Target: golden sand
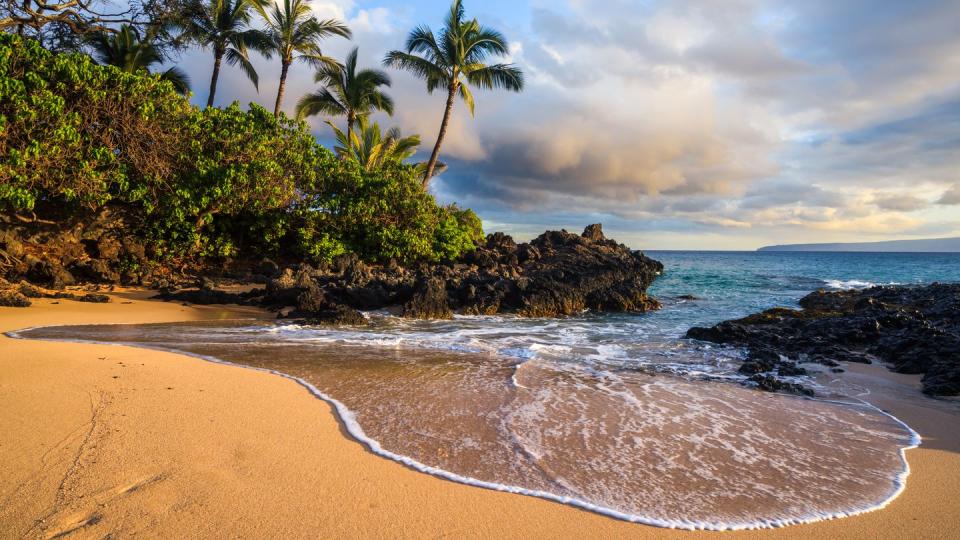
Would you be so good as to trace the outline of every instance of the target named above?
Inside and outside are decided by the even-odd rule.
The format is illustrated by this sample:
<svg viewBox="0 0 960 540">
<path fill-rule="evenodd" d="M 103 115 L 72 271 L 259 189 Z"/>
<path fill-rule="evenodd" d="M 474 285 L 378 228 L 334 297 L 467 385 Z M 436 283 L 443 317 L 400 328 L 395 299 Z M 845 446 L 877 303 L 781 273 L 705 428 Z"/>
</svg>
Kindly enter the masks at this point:
<svg viewBox="0 0 960 540">
<path fill-rule="evenodd" d="M 912 472 L 904 493 L 886 508 L 859 516 L 781 529 L 724 533 L 674 531 L 627 523 L 552 502 L 461 485 L 431 477 L 375 455 L 347 437 L 330 407 L 292 380 L 261 372 L 211 363 L 181 355 L 117 346 L 38 342 L 0 337 L 0 538 L 47 538 L 67 533 L 76 538 L 140 537 L 454 537 L 619 538 L 623 537 L 890 538 L 955 538 L 960 526 L 960 424 L 956 416 L 914 398 L 872 396 L 873 401 L 917 429 L 924 438 L 923 446 L 907 453 Z M 130 291 L 116 294 L 110 305 L 41 300 L 29 309 L 0 308 L 0 333 L 37 325 L 168 322 L 220 318 L 272 316 L 258 311 L 187 306 L 145 300 L 149 293 Z M 893 380 L 916 385 L 917 378 L 891 374 L 878 367 L 853 366 L 854 376 L 880 383 Z"/>
</svg>

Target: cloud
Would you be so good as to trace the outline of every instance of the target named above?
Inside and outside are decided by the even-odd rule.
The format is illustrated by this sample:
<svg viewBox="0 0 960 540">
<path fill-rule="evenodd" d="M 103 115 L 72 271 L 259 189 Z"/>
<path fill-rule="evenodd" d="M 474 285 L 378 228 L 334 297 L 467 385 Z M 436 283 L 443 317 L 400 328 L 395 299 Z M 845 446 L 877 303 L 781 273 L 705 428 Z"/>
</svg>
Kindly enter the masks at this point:
<svg viewBox="0 0 960 540">
<path fill-rule="evenodd" d="M 956 156 L 960 154 L 960 33 L 956 33 L 960 4 L 950 0 L 919 0 L 907 3 L 877 3 L 870 0 L 808 0 L 731 0 L 719 3 L 690 0 L 607 0 L 602 6 L 581 0 L 550 2 L 535 0 L 484 14 L 492 7 L 469 4 L 470 14 L 503 31 L 512 45 L 510 57 L 528 76 L 524 93 L 476 91 L 476 119 L 458 102 L 440 158 L 451 166 L 432 186 L 439 199 L 473 206 L 491 225 L 525 233 L 552 226 L 578 228 L 594 220 L 614 224 L 613 230 L 636 231 L 687 246 L 713 234 L 730 238 L 730 246 L 823 240 L 856 240 L 858 236 L 960 231 L 947 206 L 960 204 Z M 363 66 L 378 66 L 386 50 L 402 47 L 407 30 L 421 23 L 438 24 L 443 8 L 378 1 L 315 0 L 312 7 L 319 16 L 345 19 L 354 31 L 354 40 L 331 39 L 324 43 L 324 53 L 340 57 L 357 44 Z M 391 71 L 397 116 L 379 121 L 422 136 L 421 158 L 430 150 L 440 123 L 445 95 L 426 95 L 424 83 L 403 72 Z M 225 68 L 217 103 L 256 101 L 272 108 L 278 63 L 257 58 L 254 62 L 261 75 L 260 95 L 237 69 Z M 198 88 L 195 102 L 204 102 L 212 58 L 196 50 L 183 59 Z M 292 111 L 298 97 L 316 87 L 307 66 L 296 66 L 290 76 L 285 110 Z M 330 137 L 321 117 L 309 122 L 324 142 Z"/>
<path fill-rule="evenodd" d="M 921 210 L 929 205 L 928 201 L 912 195 L 906 194 L 879 194 L 873 197 L 873 204 L 882 210 L 909 211 Z"/>
<path fill-rule="evenodd" d="M 960 183 L 955 184 L 942 195 L 938 201 L 938 204 L 945 205 L 960 205 Z"/>
</svg>

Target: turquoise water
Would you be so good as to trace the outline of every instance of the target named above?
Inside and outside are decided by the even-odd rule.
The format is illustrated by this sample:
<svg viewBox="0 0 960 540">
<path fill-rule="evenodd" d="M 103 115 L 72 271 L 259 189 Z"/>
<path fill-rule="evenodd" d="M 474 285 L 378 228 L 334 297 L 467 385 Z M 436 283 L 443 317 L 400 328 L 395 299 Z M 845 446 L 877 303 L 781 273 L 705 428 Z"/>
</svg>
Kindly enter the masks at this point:
<svg viewBox="0 0 960 540">
<path fill-rule="evenodd" d="M 842 253 L 810 252 L 717 252 L 651 251 L 646 254 L 664 263 L 666 272 L 650 288 L 650 294 L 663 300 L 668 307 L 661 314 L 670 319 L 682 320 L 688 326 L 714 324 L 719 321 L 748 314 L 776 306 L 797 307 L 797 301 L 805 295 L 818 289 L 833 290 L 892 284 L 920 284 L 936 282 L 960 282 L 960 253 Z M 687 293 L 701 299 L 693 303 L 676 303 L 673 298 Z"/>
</svg>

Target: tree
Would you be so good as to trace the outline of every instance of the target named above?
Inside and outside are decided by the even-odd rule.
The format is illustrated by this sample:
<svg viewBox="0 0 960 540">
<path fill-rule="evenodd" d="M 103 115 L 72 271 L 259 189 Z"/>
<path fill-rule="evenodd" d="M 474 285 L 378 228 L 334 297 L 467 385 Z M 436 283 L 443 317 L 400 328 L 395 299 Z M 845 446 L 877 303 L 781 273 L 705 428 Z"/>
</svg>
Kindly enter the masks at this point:
<svg viewBox="0 0 960 540">
<path fill-rule="evenodd" d="M 142 70 L 150 72 L 153 65 L 162 63 L 164 59 L 161 53 L 154 45 L 148 37 L 144 39 L 140 37 L 135 29 L 127 25 L 122 25 L 116 33 L 100 32 L 90 35 L 88 41 L 89 45 L 93 49 L 95 58 L 102 64 L 115 66 L 128 73 L 136 73 Z M 170 81 L 178 92 L 185 95 L 190 92 L 190 84 L 188 76 L 177 67 L 171 67 L 160 74 L 161 79 Z"/>
<path fill-rule="evenodd" d="M 101 32 L 114 33 L 124 24 L 131 26 L 144 33 L 151 27 L 161 27 L 168 21 L 179 16 L 187 0 L 129 0 L 125 2 L 115 2 L 100 0 L 0 0 L 0 31 L 14 32 L 23 37 L 34 37 L 47 49 L 62 52 L 75 52 L 81 50 L 88 35 Z M 163 31 L 155 32 L 153 43 L 164 55 L 175 48 Z"/>
<path fill-rule="evenodd" d="M 424 172 L 423 183 L 425 188 L 434 174 L 441 146 L 448 127 L 455 100 L 458 94 L 474 116 L 474 100 L 470 85 L 486 89 L 503 89 L 518 92 L 523 89 L 524 82 L 522 72 L 512 64 L 484 64 L 488 56 L 506 56 L 508 52 L 506 40 L 499 32 L 480 25 L 477 19 L 465 21 L 462 0 L 454 0 L 438 39 L 429 27 L 421 26 L 411 31 L 407 39 L 405 51 L 393 50 L 386 55 L 383 65 L 408 71 L 425 80 L 429 94 L 441 86 L 447 90 L 447 100 L 438 136 L 432 153 Z"/>
<path fill-rule="evenodd" d="M 249 58 L 250 49 L 269 55 L 270 41 L 267 34 L 259 30 L 250 28 L 251 12 L 254 0 L 193 0 L 187 8 L 180 25 L 184 29 L 181 37 L 184 41 L 198 44 L 203 49 L 212 48 L 214 63 L 207 103 L 207 107 L 213 106 L 221 65 L 224 58 L 231 66 L 239 66 L 258 90 L 258 75 Z"/>
<path fill-rule="evenodd" d="M 38 34 L 45 26 L 52 24 L 65 24 L 76 34 L 107 31 L 111 26 L 119 24 L 131 24 L 135 21 L 137 13 L 134 6 L 130 5 L 123 7 L 105 6 L 101 9 L 96 6 L 98 0 L 5 0 L 0 7 L 0 31 L 15 27 L 18 34 L 23 36 L 28 29 Z"/>
<path fill-rule="evenodd" d="M 327 122 L 334 132 L 338 143 L 334 150 L 340 159 L 348 159 L 356 161 L 368 172 L 374 171 L 382 168 L 388 164 L 401 164 L 406 160 L 414 155 L 420 144 L 420 136 L 414 135 L 404 137 L 398 127 L 393 127 L 384 134 L 377 122 L 370 123 L 368 116 L 360 116 L 357 121 L 358 129 L 357 133 L 345 133 L 332 122 Z M 426 165 L 420 162 L 417 167 Z"/>
<path fill-rule="evenodd" d="M 312 15 L 309 0 L 283 0 L 282 4 L 271 1 L 268 9 L 264 0 L 260 0 L 254 5 L 266 22 L 271 51 L 280 57 L 281 71 L 274 112 L 278 117 L 282 105 L 287 77 L 290 65 L 296 60 L 307 62 L 316 66 L 338 64 L 331 58 L 323 55 L 319 44 L 322 39 L 332 36 L 351 37 L 351 33 L 345 24 L 335 19 L 319 20 Z"/>
<path fill-rule="evenodd" d="M 347 120 L 347 139 L 352 137 L 354 127 L 358 120 L 368 115 L 374 110 L 383 111 L 392 116 L 393 111 L 393 100 L 380 90 L 380 86 L 390 86 L 391 82 L 389 76 L 384 71 L 373 69 L 357 70 L 358 49 L 354 48 L 347 58 L 345 66 L 325 64 L 319 67 L 315 76 L 315 81 L 323 85 L 322 89 L 301 98 L 297 106 L 297 117 L 301 118 L 322 113 L 333 116 L 345 116 Z"/>
</svg>

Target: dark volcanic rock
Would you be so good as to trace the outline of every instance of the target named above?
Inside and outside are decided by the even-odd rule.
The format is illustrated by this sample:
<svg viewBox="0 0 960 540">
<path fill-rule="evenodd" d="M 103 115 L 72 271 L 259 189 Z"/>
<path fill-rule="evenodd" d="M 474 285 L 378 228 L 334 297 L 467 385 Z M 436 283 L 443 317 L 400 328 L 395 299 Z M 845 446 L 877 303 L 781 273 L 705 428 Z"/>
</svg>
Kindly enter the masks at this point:
<svg viewBox="0 0 960 540">
<path fill-rule="evenodd" d="M 426 319 L 451 319 L 453 314 L 447 303 L 446 283 L 442 278 L 436 277 L 422 279 L 418 284 L 413 296 L 403 307 L 402 315 L 409 318 Z"/>
<path fill-rule="evenodd" d="M 73 275 L 57 262 L 49 261 L 37 261 L 28 272 L 27 277 L 32 281 L 52 289 L 62 289 L 67 286 L 75 284 L 76 281 Z"/>
<path fill-rule="evenodd" d="M 305 322 L 309 324 L 329 326 L 359 326 L 366 325 L 367 321 L 363 314 L 356 310 L 342 305 L 334 305 L 332 307 L 318 311 L 311 315 Z"/>
<path fill-rule="evenodd" d="M 110 303 L 110 297 L 103 294 L 99 294 L 89 293 L 82 295 L 74 296 L 74 300 L 82 302 L 95 303 Z"/>
<path fill-rule="evenodd" d="M 838 361 L 869 363 L 875 359 L 885 362 L 896 372 L 923 374 L 923 391 L 932 395 L 960 395 L 960 284 L 933 284 L 925 287 L 875 287 L 870 289 L 835 292 L 814 292 L 800 300 L 801 310 L 777 308 L 736 320 L 722 322 L 710 328 L 691 328 L 687 333 L 688 338 L 747 347 L 750 358 L 739 369 L 744 374 L 763 374 L 776 370 L 780 376 L 801 374 L 794 361 L 815 362 L 836 368 Z"/>
<path fill-rule="evenodd" d="M 165 290 L 153 298 L 163 299 L 161 300 L 183 302 L 201 305 L 228 304 L 250 305 L 252 299 L 258 298 L 263 295 L 263 290 L 258 289 L 245 293 L 234 293 L 213 289 L 194 289 L 192 290 Z"/>
<path fill-rule="evenodd" d="M 31 301 L 25 296 L 19 292 L 12 290 L 4 290 L 0 292 L 0 307 L 28 307 L 32 305 Z"/>
<path fill-rule="evenodd" d="M 89 260 L 74 264 L 71 268 L 72 273 L 77 277 L 89 282 L 100 283 L 119 283 L 121 278 L 120 274 L 112 269 L 109 264 L 100 259 L 91 259 Z"/>
<path fill-rule="evenodd" d="M 352 254 L 338 257 L 328 270 L 310 272 L 308 280 L 289 270 L 273 281 L 263 302 L 272 307 L 297 306 L 291 317 L 305 317 L 330 305 L 341 305 L 360 310 L 399 308 L 404 317 L 449 319 L 454 313 L 477 314 L 512 313 L 532 317 L 552 317 L 576 314 L 586 309 L 602 311 L 643 311 L 659 308 L 659 303 L 647 296 L 646 289 L 664 269 L 660 263 L 604 237 L 600 225 L 592 225 L 581 235 L 558 231 L 545 233 L 528 244 L 518 244 L 509 236 L 499 233 L 489 235 L 484 245 L 450 264 L 422 265 L 406 269 L 393 262 L 383 266 L 369 266 Z"/>
<path fill-rule="evenodd" d="M 769 375 L 758 374 L 753 376 L 749 380 L 750 382 L 756 384 L 758 389 L 770 392 L 782 392 L 793 393 L 801 395 L 811 396 L 815 395 L 813 391 L 799 384 L 786 382 Z"/>
<path fill-rule="evenodd" d="M 600 225 L 591 225 L 580 235 L 559 231 L 548 232 L 527 244 L 517 244 L 511 237 L 501 233 L 491 234 L 480 248 L 448 264 L 419 264 L 405 269 L 394 261 L 382 266 L 367 265 L 354 254 L 338 256 L 330 266 L 317 269 L 304 265 L 287 268 L 268 281 L 266 291 L 258 294 L 229 294 L 207 287 L 199 291 L 164 292 L 162 298 L 200 303 L 248 303 L 282 311 L 292 318 L 324 321 L 340 306 L 356 310 L 396 309 L 405 317 L 429 319 L 449 319 L 454 313 L 475 314 L 513 313 L 530 317 L 552 317 L 572 315 L 588 309 L 599 311 L 639 312 L 659 308 L 659 303 L 646 295 L 646 290 L 663 270 L 662 264 L 604 237 Z"/>
<path fill-rule="evenodd" d="M 35 286 L 25 281 L 21 281 L 18 286 L 18 292 L 25 296 L 29 298 L 43 298 L 44 294 L 42 290 Z"/>
</svg>

